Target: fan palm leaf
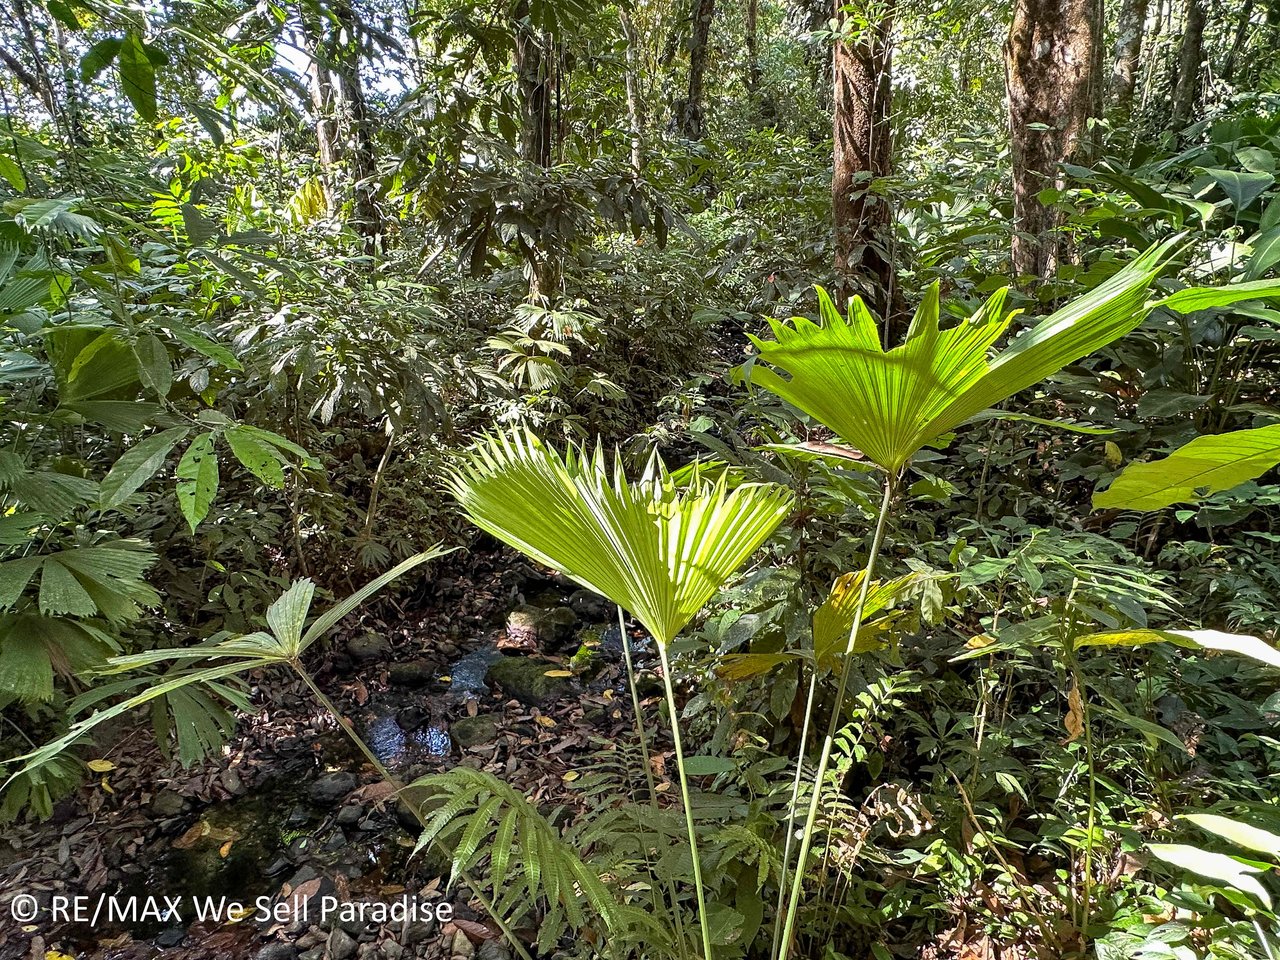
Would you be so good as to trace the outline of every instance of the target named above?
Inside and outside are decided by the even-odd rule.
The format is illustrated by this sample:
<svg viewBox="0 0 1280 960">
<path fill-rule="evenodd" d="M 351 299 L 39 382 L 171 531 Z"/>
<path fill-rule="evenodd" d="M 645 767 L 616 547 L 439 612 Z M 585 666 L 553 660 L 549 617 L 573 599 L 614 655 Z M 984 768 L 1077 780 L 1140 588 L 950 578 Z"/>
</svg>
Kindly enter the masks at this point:
<svg viewBox="0 0 1280 960">
<path fill-rule="evenodd" d="M 765 366 L 752 365 L 751 379 L 829 427 L 885 470 L 896 473 L 922 446 L 991 407 L 1134 329 L 1159 302 L 1147 302 L 1149 285 L 1170 258 L 1177 238 L 1152 247 L 1096 288 L 1050 315 L 992 359 L 987 355 L 1018 312 L 1005 310 L 1008 288 L 996 292 L 972 317 L 946 330 L 939 329 L 939 297 L 936 283 L 926 294 L 902 344 L 886 351 L 881 345 L 876 321 L 859 297 L 851 299 L 847 317 L 842 317 L 825 291 L 818 289 L 822 324 L 802 318 L 770 321 L 774 340 L 751 337 Z"/>
<path fill-rule="evenodd" d="M 677 485 L 656 455 L 638 480 L 628 480 L 619 464 L 608 471 L 600 447 L 593 454 L 571 446 L 562 457 L 529 431 L 516 431 L 487 437 L 448 478 L 448 487 L 478 527 L 631 612 L 660 643 L 668 644 L 775 529 L 791 508 L 792 493 L 777 484 L 746 483 L 730 488 L 725 475 L 710 483 L 695 470 L 686 486 Z"/>
</svg>

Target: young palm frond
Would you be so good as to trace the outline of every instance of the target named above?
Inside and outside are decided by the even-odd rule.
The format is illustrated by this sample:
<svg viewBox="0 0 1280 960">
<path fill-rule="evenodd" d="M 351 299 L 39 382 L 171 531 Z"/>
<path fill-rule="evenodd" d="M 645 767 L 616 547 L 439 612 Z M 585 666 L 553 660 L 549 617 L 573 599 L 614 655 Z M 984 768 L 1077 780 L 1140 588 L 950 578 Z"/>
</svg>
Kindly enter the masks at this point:
<svg viewBox="0 0 1280 960">
<path fill-rule="evenodd" d="M 902 344 L 886 351 L 880 344 L 877 322 L 858 296 L 851 299 L 846 320 L 820 288 L 821 325 L 803 318 L 770 321 L 775 340 L 752 339 L 767 367 L 753 366 L 751 379 L 834 430 L 841 437 L 890 473 L 901 469 L 924 444 L 1134 329 L 1160 301 L 1147 302 L 1149 285 L 1170 258 L 1179 238 L 1154 246 L 1090 292 L 1047 317 L 991 360 L 987 355 L 1017 313 L 1004 311 L 1007 288 L 994 294 L 972 317 L 945 331 L 939 328 L 939 297 L 936 285 L 927 292 Z"/>
<path fill-rule="evenodd" d="M 655 454 L 641 479 L 629 482 L 618 462 L 610 474 L 600 447 L 592 454 L 571 447 L 562 458 L 528 430 L 487 437 L 450 478 L 449 487 L 477 526 L 631 612 L 657 640 L 678 768 L 698 902 L 704 957 L 712 957 L 712 942 L 667 647 L 678 634 L 789 513 L 792 493 L 775 484 L 745 483 L 730 489 L 725 476 L 709 484 L 695 468 L 679 487 Z"/>
<path fill-rule="evenodd" d="M 777 484 L 745 483 L 730 489 L 725 478 L 707 484 L 695 473 L 687 487 L 679 487 L 656 456 L 640 479 L 629 481 L 618 464 L 608 472 L 600 447 L 592 454 L 571 447 L 562 458 L 529 431 L 516 431 L 487 438 L 449 478 L 449 487 L 475 524 L 515 548 L 628 610 L 663 645 L 669 644 L 726 581 L 764 541 L 788 513 L 793 497 Z"/>
</svg>

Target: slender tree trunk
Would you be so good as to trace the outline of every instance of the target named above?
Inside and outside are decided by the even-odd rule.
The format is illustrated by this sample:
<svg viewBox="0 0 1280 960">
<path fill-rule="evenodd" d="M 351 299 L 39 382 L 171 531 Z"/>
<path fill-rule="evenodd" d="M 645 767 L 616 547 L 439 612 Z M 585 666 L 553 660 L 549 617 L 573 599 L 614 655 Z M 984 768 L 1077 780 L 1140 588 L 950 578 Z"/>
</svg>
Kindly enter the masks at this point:
<svg viewBox="0 0 1280 960">
<path fill-rule="evenodd" d="M 317 143 L 317 156 L 320 167 L 320 178 L 324 194 L 327 213 L 332 216 L 338 208 L 334 172 L 338 160 L 337 127 L 335 117 L 336 97 L 333 80 L 325 52 L 326 46 L 319 11 L 312 5 L 304 3 L 299 10 L 302 43 L 309 60 L 306 71 Z"/>
<path fill-rule="evenodd" d="M 1247 39 L 1255 4 L 1253 0 L 1246 0 L 1240 12 L 1235 35 L 1231 46 L 1225 59 L 1221 73 L 1223 81 L 1230 83 L 1234 79 L 1237 62 Z"/>
<path fill-rule="evenodd" d="M 758 14 L 759 0 L 747 0 L 745 15 L 746 80 L 746 86 L 750 99 L 754 105 L 758 95 L 761 78 L 761 71 L 759 61 Z"/>
<path fill-rule="evenodd" d="M 526 162 L 545 169 L 551 166 L 553 157 L 553 119 L 557 61 L 552 55 L 550 39 L 537 31 L 531 22 L 528 0 L 520 0 L 515 9 L 515 68 L 521 112 L 520 156 Z M 524 251 L 531 300 L 549 302 L 557 297 L 561 286 L 562 266 L 559 254 L 544 238 Z"/>
<path fill-rule="evenodd" d="M 842 296 L 859 289 L 885 317 L 892 296 L 893 276 L 888 237 L 891 214 L 887 201 L 871 191 L 872 181 L 889 173 L 891 158 L 890 104 L 892 8 L 883 17 L 848 39 L 835 42 L 833 56 L 833 168 L 832 191 L 834 230 L 835 266 Z M 835 17 L 843 24 L 849 15 L 848 4 L 835 0 Z"/>
<path fill-rule="evenodd" d="M 715 11 L 715 0 L 694 0 L 687 94 L 681 110 L 680 127 L 682 135 L 689 140 L 701 140 L 705 129 L 705 75 L 709 50 L 710 29 Z"/>
<path fill-rule="evenodd" d="M 626 58 L 625 87 L 631 154 L 631 165 L 636 177 L 642 176 L 644 165 L 644 109 L 639 90 L 640 64 L 639 37 L 630 15 L 624 8 L 619 13 L 626 46 L 625 54 Z"/>
<path fill-rule="evenodd" d="M 1114 62 L 1111 80 L 1111 95 L 1113 104 L 1121 117 L 1127 118 L 1131 113 L 1149 4 L 1149 0 L 1124 0 L 1119 17 L 1114 53 Z"/>
<path fill-rule="evenodd" d="M 1015 0 L 1011 28 L 1005 48 L 1006 83 L 1010 114 L 1014 199 L 1013 267 L 1018 276 L 1046 279 L 1053 275 L 1064 247 L 1057 233 L 1061 215 L 1040 200 L 1042 190 L 1064 187 L 1060 164 L 1086 156 L 1090 147 L 1087 122 L 1097 103 L 1099 50 L 1103 34 L 1100 0 Z"/>
<path fill-rule="evenodd" d="M 1185 126 L 1191 119 L 1199 98 L 1201 83 L 1201 68 L 1204 57 L 1204 34 L 1206 14 L 1202 0 L 1186 0 L 1184 33 L 1179 50 L 1173 98 L 1173 122 L 1176 127 Z"/>
<path fill-rule="evenodd" d="M 384 225 L 378 202 L 377 154 L 372 120 L 367 103 L 361 73 L 362 46 L 358 22 L 349 0 L 338 0 L 332 9 L 339 31 L 338 41 L 339 53 L 334 62 L 345 109 L 346 133 L 350 148 L 348 157 L 354 184 L 354 226 L 363 239 L 363 248 L 366 255 L 375 255 L 384 233 Z"/>
</svg>

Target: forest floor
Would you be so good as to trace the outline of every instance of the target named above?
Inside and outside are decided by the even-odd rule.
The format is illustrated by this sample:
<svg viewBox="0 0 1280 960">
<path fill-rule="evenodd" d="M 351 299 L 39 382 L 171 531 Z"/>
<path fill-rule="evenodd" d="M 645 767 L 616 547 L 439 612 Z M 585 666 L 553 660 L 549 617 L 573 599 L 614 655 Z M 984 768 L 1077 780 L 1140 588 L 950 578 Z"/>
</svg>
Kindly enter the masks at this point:
<svg viewBox="0 0 1280 960">
<path fill-rule="evenodd" d="M 255 715 L 244 719 L 222 756 L 187 768 L 163 756 L 145 722 L 99 737 L 103 772 L 58 806 L 51 820 L 12 827 L 0 845 L 0 889 L 35 895 L 42 908 L 38 922 L 20 926 L 8 908 L 0 912 L 0 960 L 45 960 L 57 951 L 88 960 L 227 957 L 266 960 L 359 960 L 451 957 L 505 960 L 509 951 L 464 887 L 447 885 L 448 864 L 429 850 L 413 854 L 418 826 L 411 813 L 299 680 L 284 672 L 254 677 Z M 400 781 L 464 764 L 494 772 L 539 805 L 584 805 L 572 786 L 583 760 L 634 728 L 623 668 L 603 622 L 609 611 L 566 585 L 527 568 L 497 570 L 481 556 L 469 574 L 439 581 L 411 612 L 389 604 L 346 620 L 316 669 L 317 682 Z M 408 897 L 418 904 L 418 920 L 383 922 L 324 909 L 335 901 L 394 904 Z M 48 917 L 58 898 L 76 898 L 98 917 L 77 920 L 71 907 L 56 922 Z M 594 660 L 589 682 L 571 672 L 585 660 Z M 563 606 L 524 605 L 533 592 Z M 244 903 L 246 916 L 230 917 L 232 902 Z M 559 612 L 547 622 L 540 622 L 540 609 Z M 565 611 L 575 608 L 583 615 L 573 624 Z M 284 902 L 283 915 L 266 917 Z"/>
</svg>

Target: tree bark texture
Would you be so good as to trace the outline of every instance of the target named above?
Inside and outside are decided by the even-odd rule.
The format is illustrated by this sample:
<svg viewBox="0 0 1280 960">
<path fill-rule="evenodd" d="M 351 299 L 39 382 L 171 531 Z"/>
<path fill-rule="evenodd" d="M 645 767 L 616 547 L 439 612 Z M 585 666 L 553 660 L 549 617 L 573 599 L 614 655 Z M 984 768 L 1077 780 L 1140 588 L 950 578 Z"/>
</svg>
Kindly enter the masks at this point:
<svg viewBox="0 0 1280 960">
<path fill-rule="evenodd" d="M 1042 190 L 1064 187 L 1061 163 L 1086 158 L 1090 148 L 1087 120 L 1097 108 L 1102 27 L 1101 0 L 1014 0 L 1013 20 L 1005 48 L 1006 85 L 1009 104 L 1014 195 L 1012 257 L 1016 274 L 1044 280 L 1054 275 L 1063 247 L 1058 231 L 1061 215 L 1040 200 Z"/>
<path fill-rule="evenodd" d="M 1184 31 L 1178 54 L 1173 100 L 1173 121 L 1175 126 L 1183 126 L 1190 122 L 1199 97 L 1202 79 L 1201 69 L 1204 58 L 1204 34 L 1206 15 L 1203 0 L 1187 0 L 1184 21 Z"/>
<path fill-rule="evenodd" d="M 680 117 L 680 127 L 682 135 L 689 140 L 700 140 L 705 132 L 705 77 L 710 41 L 710 30 L 715 10 L 715 0 L 694 0 L 687 90 Z"/>
<path fill-rule="evenodd" d="M 1149 5 L 1149 0 L 1124 0 L 1118 20 L 1111 84 L 1111 97 L 1113 105 L 1122 117 L 1127 117 L 1131 114 Z"/>
<path fill-rule="evenodd" d="M 520 0 L 515 9 L 515 48 L 514 61 L 521 115 L 520 154 L 522 160 L 537 167 L 548 168 L 553 164 L 555 131 L 553 124 L 558 65 L 551 37 L 531 23 L 529 0 Z M 559 257 L 548 243 L 538 242 L 523 249 L 530 299 L 549 303 L 558 296 L 561 287 L 562 267 Z"/>
<path fill-rule="evenodd" d="M 834 230 L 835 268 L 842 297 L 858 289 L 883 316 L 892 298 L 893 270 L 889 249 L 891 213 L 887 200 L 871 191 L 872 181 L 889 174 L 892 154 L 891 107 L 891 50 L 892 12 L 833 45 L 833 166 L 832 195 Z M 843 24 L 849 15 L 848 4 L 835 0 L 835 15 Z"/>
</svg>

